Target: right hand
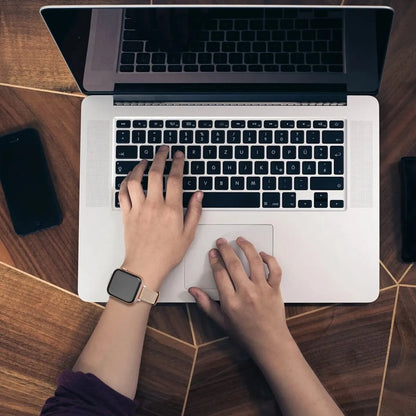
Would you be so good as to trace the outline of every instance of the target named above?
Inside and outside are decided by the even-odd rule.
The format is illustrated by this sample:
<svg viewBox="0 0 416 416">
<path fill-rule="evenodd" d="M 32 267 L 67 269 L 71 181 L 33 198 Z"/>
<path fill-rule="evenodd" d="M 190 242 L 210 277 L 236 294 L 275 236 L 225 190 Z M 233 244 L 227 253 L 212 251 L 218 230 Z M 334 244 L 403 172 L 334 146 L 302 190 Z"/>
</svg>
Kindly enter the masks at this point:
<svg viewBox="0 0 416 416">
<path fill-rule="evenodd" d="M 210 250 L 209 259 L 219 293 L 220 305 L 212 300 L 205 292 L 193 286 L 189 291 L 203 311 L 209 316 L 221 327 L 239 340 L 247 349 L 255 359 L 261 356 L 265 349 L 272 347 L 292 339 L 286 323 L 284 305 L 280 291 L 281 269 L 278 263 L 274 257 L 263 252 L 258 253 L 254 245 L 240 236 L 236 241 L 248 259 L 250 270 L 250 276 L 247 275 L 239 258 L 226 240 L 221 238 L 216 241 L 217 249 Z M 268 280 L 266 278 L 264 268 L 264 262 L 269 270 Z"/>
</svg>

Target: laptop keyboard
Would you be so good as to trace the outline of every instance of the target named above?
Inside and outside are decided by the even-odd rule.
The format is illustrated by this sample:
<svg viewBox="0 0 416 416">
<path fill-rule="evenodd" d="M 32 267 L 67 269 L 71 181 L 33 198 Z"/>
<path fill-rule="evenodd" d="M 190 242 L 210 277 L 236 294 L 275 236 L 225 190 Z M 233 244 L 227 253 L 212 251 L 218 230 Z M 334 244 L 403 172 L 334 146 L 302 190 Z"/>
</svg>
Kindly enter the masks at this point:
<svg viewBox="0 0 416 416">
<path fill-rule="evenodd" d="M 195 38 L 189 41 L 185 50 L 168 53 L 158 39 L 149 40 L 149 28 L 142 10 L 126 8 L 122 32 L 119 65 L 119 72 L 343 72 L 343 21 L 342 12 L 337 10 L 289 9 L 272 9 L 261 11 L 253 10 L 224 13 L 219 17 L 213 16 L 203 19 L 201 28 L 194 33 Z"/>
<path fill-rule="evenodd" d="M 185 208 L 196 189 L 204 192 L 203 207 L 209 208 L 292 209 L 341 209 L 345 207 L 345 161 L 344 148 L 345 120 L 309 119 L 180 119 L 176 118 L 154 119 L 123 119 L 114 120 L 115 161 L 113 183 L 115 208 L 119 208 L 118 192 L 122 181 L 141 159 L 150 160 L 142 182 L 143 189 L 147 191 L 147 174 L 158 148 L 163 144 L 170 147 L 164 174 L 164 187 L 172 161 L 172 157 L 177 150 L 185 152 L 185 161 L 183 181 L 183 201 Z"/>
</svg>

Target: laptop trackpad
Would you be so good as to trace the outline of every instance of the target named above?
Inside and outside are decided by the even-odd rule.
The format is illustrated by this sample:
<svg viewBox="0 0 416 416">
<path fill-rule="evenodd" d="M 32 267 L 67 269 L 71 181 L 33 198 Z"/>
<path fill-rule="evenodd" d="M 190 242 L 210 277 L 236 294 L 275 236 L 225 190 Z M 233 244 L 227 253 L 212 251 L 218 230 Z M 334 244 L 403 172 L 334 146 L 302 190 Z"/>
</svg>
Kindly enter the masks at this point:
<svg viewBox="0 0 416 416">
<path fill-rule="evenodd" d="M 217 289 L 214 281 L 211 268 L 209 264 L 208 253 L 210 249 L 216 247 L 215 242 L 218 238 L 223 237 L 229 242 L 242 262 L 244 268 L 248 274 L 249 270 L 247 259 L 244 254 L 235 241 L 237 237 L 241 236 L 253 243 L 258 252 L 263 251 L 269 254 L 273 254 L 273 225 L 264 224 L 234 224 L 206 225 L 202 224 L 197 227 L 195 238 L 184 259 L 184 267 L 185 271 L 184 282 L 186 289 L 193 286 L 199 287 L 202 289 Z"/>
</svg>

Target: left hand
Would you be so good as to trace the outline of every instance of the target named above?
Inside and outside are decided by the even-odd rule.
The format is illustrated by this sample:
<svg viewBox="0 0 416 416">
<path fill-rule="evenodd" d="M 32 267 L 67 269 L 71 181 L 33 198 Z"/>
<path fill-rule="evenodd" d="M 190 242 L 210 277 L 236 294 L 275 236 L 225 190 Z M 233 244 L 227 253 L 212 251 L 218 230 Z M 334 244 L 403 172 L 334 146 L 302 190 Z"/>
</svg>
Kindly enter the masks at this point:
<svg viewBox="0 0 416 416">
<path fill-rule="evenodd" d="M 157 153 L 148 174 L 148 186 L 147 195 L 144 194 L 141 182 L 147 164 L 147 160 L 142 160 L 126 178 L 121 184 L 119 196 L 120 205 L 123 217 L 125 246 L 126 252 L 122 267 L 142 277 L 146 285 L 157 292 L 163 281 L 172 269 L 181 262 L 189 246 L 193 240 L 196 228 L 200 218 L 202 207 L 201 203 L 203 195 L 200 191 L 195 193 L 190 200 L 185 218 L 183 214 L 182 197 L 182 182 L 184 163 L 184 153 L 176 152 L 167 181 L 166 192 L 166 197 L 163 196 L 163 172 L 168 151 L 168 146 L 162 146 Z"/>
</svg>

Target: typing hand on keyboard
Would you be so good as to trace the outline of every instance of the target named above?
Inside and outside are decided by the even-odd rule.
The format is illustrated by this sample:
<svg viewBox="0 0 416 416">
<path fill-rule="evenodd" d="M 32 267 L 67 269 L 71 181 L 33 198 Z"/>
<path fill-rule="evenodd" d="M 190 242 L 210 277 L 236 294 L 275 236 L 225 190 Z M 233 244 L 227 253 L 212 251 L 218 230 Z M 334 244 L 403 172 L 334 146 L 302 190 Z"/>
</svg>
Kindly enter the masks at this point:
<svg viewBox="0 0 416 416">
<path fill-rule="evenodd" d="M 148 162 L 144 159 L 140 162 L 121 184 L 119 196 L 120 206 L 123 215 L 125 247 L 126 251 L 123 267 L 145 278 L 148 286 L 153 290 L 158 291 L 164 279 L 175 266 L 180 263 L 193 239 L 201 212 L 202 192 L 195 192 L 191 198 L 185 218 L 183 214 L 182 199 L 182 180 L 184 164 L 184 154 L 180 152 L 175 153 L 167 181 L 165 198 L 163 191 L 163 174 L 168 150 L 168 146 L 162 146 L 157 153 L 148 174 L 148 181 L 147 194 L 144 193 L 141 181 Z"/>
</svg>

